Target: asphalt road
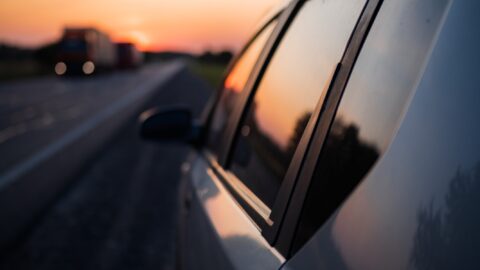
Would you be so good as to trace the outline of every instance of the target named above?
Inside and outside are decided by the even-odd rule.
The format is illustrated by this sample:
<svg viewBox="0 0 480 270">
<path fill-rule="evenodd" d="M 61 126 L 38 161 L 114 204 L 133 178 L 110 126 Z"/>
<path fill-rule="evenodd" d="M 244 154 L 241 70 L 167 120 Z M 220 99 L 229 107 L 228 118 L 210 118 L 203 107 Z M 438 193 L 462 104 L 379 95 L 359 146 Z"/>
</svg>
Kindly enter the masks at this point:
<svg viewBox="0 0 480 270">
<path fill-rule="evenodd" d="M 8 252 L 0 257 L 0 269 L 174 269 L 174 260 L 178 183 L 181 163 L 190 149 L 180 144 L 165 144 L 140 141 L 136 119 L 131 119 L 115 138 L 111 140 L 85 168 L 70 187 L 37 223 L 30 233 Z M 45 78 L 45 95 L 31 92 L 27 84 L 11 84 L 32 96 L 20 104 L 12 93 L 0 87 L 0 123 L 0 131 L 19 122 L 39 121 L 49 128 L 39 128 L 42 124 L 32 125 L 30 130 L 47 135 L 55 127 L 55 134 L 74 125 L 95 112 L 104 104 L 111 102 L 112 96 L 119 97 L 128 92 L 128 86 L 149 78 L 160 71 L 156 68 L 142 70 L 137 74 L 113 75 L 92 80 L 79 80 L 65 81 Z M 200 113 L 211 91 L 205 83 L 184 69 L 162 87 L 145 108 L 157 105 L 186 104 L 192 107 L 196 115 Z M 22 138 L 21 132 L 14 136 L 4 136 L 0 151 L 7 151 L 2 144 L 20 145 L 30 139 Z M 32 118 L 30 111 L 45 109 L 42 118 Z M 0 168 L 5 168 L 16 161 L 2 161 Z M 49 121 L 49 112 L 61 112 L 50 115 L 63 116 Z M 55 139 L 53 135 L 46 138 L 39 145 Z M 34 139 L 40 135 L 27 135 Z M 68 87 L 79 87 L 73 90 Z"/>
<path fill-rule="evenodd" d="M 67 132 L 93 116 L 102 110 L 136 89 L 138 85 L 162 75 L 172 68 L 172 63 L 145 66 L 142 70 L 120 72 L 90 77 L 69 78 L 47 77 L 38 79 L 0 84 L 0 156 L 0 175 L 23 161 L 61 137 Z"/>
</svg>

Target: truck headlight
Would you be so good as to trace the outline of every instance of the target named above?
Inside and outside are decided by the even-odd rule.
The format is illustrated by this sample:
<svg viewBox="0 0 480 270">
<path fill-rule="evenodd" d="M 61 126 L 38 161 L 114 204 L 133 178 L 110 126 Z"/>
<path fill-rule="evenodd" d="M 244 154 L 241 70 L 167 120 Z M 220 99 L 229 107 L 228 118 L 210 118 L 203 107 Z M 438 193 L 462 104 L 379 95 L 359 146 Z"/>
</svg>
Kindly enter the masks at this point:
<svg viewBox="0 0 480 270">
<path fill-rule="evenodd" d="M 93 73 L 95 69 L 95 66 L 93 62 L 92 61 L 88 61 L 83 64 L 82 69 L 84 73 L 84 74 L 88 75 Z"/>
<path fill-rule="evenodd" d="M 67 65 L 63 62 L 58 62 L 57 64 L 56 62 L 55 69 L 55 73 L 60 76 L 65 74 L 67 70 Z"/>
</svg>

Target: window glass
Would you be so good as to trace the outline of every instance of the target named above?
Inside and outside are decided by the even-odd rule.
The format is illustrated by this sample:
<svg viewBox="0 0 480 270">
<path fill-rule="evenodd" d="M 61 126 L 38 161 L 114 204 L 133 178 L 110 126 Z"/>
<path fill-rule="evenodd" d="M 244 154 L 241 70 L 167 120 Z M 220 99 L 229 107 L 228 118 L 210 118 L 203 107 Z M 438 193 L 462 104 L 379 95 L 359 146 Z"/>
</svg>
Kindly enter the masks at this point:
<svg viewBox="0 0 480 270">
<path fill-rule="evenodd" d="M 217 151 L 223 136 L 228 122 L 231 117 L 236 104 L 238 103 L 238 99 L 246 84 L 250 74 L 262 50 L 273 30 L 276 24 L 276 20 L 274 20 L 262 30 L 254 40 L 250 44 L 239 59 L 225 80 L 222 94 L 215 110 L 210 127 L 210 131 L 208 140 L 208 144 L 215 154 Z"/>
<path fill-rule="evenodd" d="M 438 28 L 447 5 L 447 1 L 429 0 L 425 1 L 411 0 L 394 2 L 385 2 L 376 19 L 361 51 L 352 73 L 317 165 L 307 197 L 302 215 L 294 249 L 299 248 L 325 221 L 370 170 L 380 156 L 384 153 L 396 131 L 405 109 L 422 73 Z"/>
<path fill-rule="evenodd" d="M 277 193 L 295 150 L 313 110 L 328 85 L 335 68 L 340 61 L 349 38 L 365 1 L 312 0 L 307 2 L 298 13 L 274 55 L 261 81 L 242 123 L 234 150 L 231 166 L 231 170 L 267 207 L 271 208 L 273 204 Z"/>
</svg>

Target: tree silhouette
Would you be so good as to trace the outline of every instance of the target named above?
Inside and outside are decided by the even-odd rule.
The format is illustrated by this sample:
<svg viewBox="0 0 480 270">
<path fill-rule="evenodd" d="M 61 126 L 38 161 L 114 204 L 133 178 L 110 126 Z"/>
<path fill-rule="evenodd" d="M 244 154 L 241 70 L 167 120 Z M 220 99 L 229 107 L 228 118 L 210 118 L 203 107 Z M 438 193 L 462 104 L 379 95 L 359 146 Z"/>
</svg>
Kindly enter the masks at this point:
<svg viewBox="0 0 480 270">
<path fill-rule="evenodd" d="M 295 127 L 291 136 L 289 139 L 288 145 L 286 150 L 287 156 L 292 157 L 298 145 L 307 125 L 309 120 L 311 116 L 311 112 L 306 111 L 301 117 L 300 116 L 297 120 Z"/>
<path fill-rule="evenodd" d="M 414 245 L 412 252 L 411 262 L 416 269 L 479 269 L 478 252 L 480 249 L 480 218 L 478 206 L 480 205 L 480 163 L 478 162 L 470 171 L 466 171 L 459 168 L 450 182 L 448 191 L 445 200 L 445 207 L 436 211 L 431 203 L 428 207 L 421 208 L 417 215 L 417 229 L 415 234 Z"/>
<path fill-rule="evenodd" d="M 244 182 L 248 186 L 269 206 L 273 205 L 278 190 L 283 180 L 294 153 L 310 118 L 312 112 L 306 112 L 300 116 L 292 127 L 292 131 L 286 146 L 283 146 L 269 134 L 260 128 L 256 114 L 256 103 L 252 103 L 252 110 L 247 114 L 245 122 L 249 129 L 248 134 L 239 137 L 235 148 L 233 162 L 236 166 L 233 170 Z M 258 163 L 254 168 L 250 168 L 254 161 Z"/>
<path fill-rule="evenodd" d="M 358 184 L 373 166 L 380 155 L 380 152 L 376 146 L 366 141 L 360 137 L 359 127 L 354 123 L 345 123 L 339 116 L 333 123 L 318 162 L 306 200 L 293 249 L 295 250 L 301 247 L 330 216 L 339 205 Z"/>
</svg>

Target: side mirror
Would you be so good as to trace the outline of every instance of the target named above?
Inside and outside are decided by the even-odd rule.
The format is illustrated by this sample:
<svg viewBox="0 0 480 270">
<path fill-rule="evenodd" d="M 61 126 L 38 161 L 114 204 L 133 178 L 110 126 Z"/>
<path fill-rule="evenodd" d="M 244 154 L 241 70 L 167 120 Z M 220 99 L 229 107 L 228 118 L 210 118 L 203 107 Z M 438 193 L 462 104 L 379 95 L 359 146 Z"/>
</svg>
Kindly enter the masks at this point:
<svg viewBox="0 0 480 270">
<path fill-rule="evenodd" d="M 152 108 L 142 113 L 139 119 L 141 123 L 140 131 L 141 137 L 148 140 L 163 141 L 179 141 L 193 143 L 197 141 L 200 133 L 200 127 L 193 119 L 192 113 L 190 109 L 184 107 L 160 108 Z"/>
</svg>

